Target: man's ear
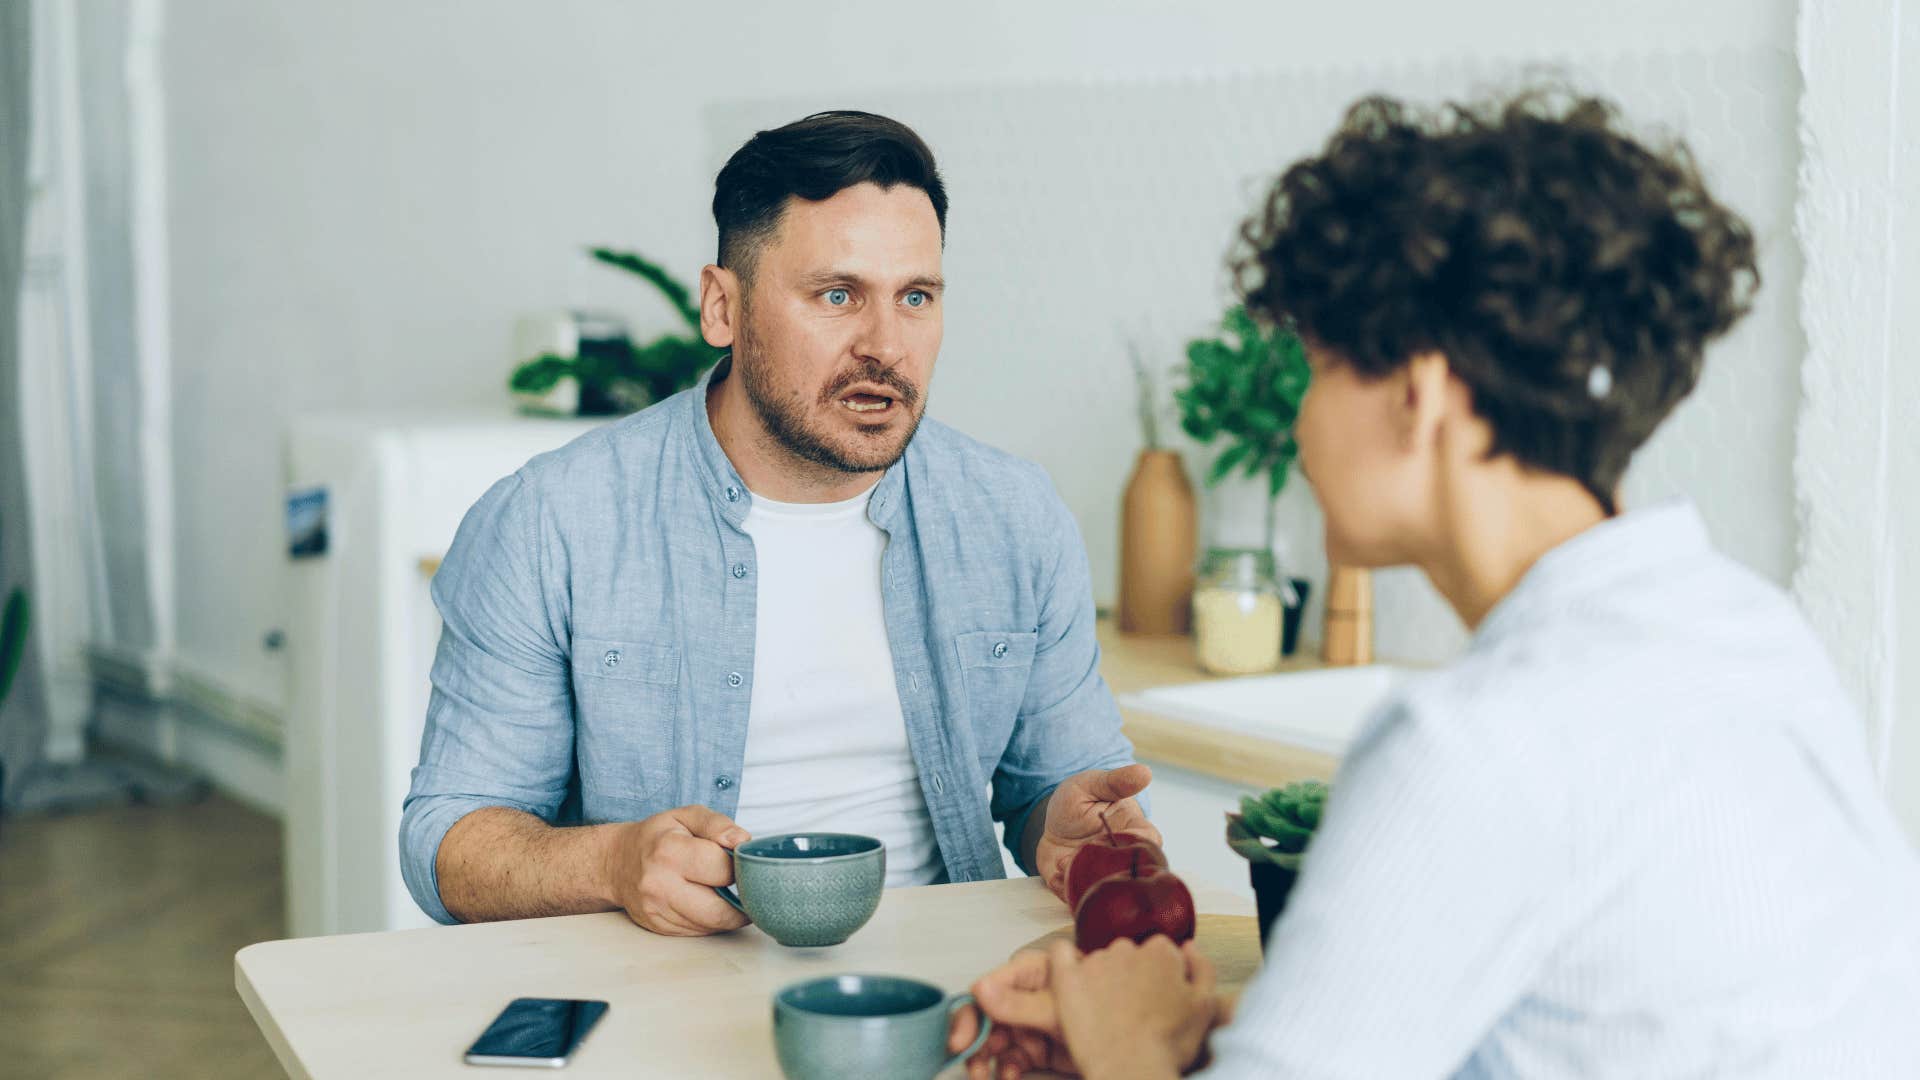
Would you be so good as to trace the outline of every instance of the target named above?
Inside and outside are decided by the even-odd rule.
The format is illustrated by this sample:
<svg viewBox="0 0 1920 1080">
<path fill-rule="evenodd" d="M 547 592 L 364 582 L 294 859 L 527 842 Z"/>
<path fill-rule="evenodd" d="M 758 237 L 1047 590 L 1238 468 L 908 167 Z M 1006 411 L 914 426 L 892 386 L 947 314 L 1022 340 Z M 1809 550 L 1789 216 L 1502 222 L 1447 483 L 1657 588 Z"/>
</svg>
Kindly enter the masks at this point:
<svg viewBox="0 0 1920 1080">
<path fill-rule="evenodd" d="M 699 285 L 699 307 L 702 335 L 706 343 L 716 348 L 731 348 L 735 341 L 738 320 L 741 316 L 743 296 L 742 283 L 733 271 L 710 264 L 702 268 Z"/>
<path fill-rule="evenodd" d="M 1402 371 L 1403 382 L 1399 413 L 1399 428 L 1403 444 L 1407 448 L 1434 444 L 1447 418 L 1453 390 L 1450 364 L 1444 354 L 1435 351 L 1414 355 Z"/>
</svg>

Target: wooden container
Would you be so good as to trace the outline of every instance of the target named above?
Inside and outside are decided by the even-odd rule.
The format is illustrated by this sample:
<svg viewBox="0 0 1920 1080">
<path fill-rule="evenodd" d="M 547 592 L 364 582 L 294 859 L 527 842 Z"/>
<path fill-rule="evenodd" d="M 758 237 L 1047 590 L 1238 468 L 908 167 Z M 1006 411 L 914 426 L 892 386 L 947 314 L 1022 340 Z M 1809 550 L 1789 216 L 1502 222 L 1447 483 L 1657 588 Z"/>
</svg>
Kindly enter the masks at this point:
<svg viewBox="0 0 1920 1080">
<path fill-rule="evenodd" d="M 1370 664 L 1373 659 L 1372 593 L 1370 571 L 1358 567 L 1335 566 L 1330 569 L 1322 656 L 1329 666 L 1348 666 Z"/>
<path fill-rule="evenodd" d="M 1117 623 L 1122 632 L 1144 634 L 1187 634 L 1197 549 L 1197 509 L 1194 493 L 1177 451 L 1149 449 L 1141 452 L 1123 495 Z"/>
</svg>

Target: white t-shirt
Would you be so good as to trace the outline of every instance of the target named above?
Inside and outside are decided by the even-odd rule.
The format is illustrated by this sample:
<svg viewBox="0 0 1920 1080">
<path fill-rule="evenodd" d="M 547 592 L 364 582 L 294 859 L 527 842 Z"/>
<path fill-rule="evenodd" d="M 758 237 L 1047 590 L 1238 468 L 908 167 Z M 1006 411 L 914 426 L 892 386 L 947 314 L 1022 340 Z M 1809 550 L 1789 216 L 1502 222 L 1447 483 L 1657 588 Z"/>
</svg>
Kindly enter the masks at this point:
<svg viewBox="0 0 1920 1080">
<path fill-rule="evenodd" d="M 908 740 L 884 618 L 880 568 L 887 536 L 866 516 L 872 489 L 853 499 L 831 504 L 789 504 L 755 495 L 743 528 L 753 538 L 758 566 L 754 672 L 747 739 L 736 821 L 755 836 L 798 831 L 838 831 L 878 837 L 886 846 L 888 888 L 941 881 L 944 873 Z"/>
</svg>

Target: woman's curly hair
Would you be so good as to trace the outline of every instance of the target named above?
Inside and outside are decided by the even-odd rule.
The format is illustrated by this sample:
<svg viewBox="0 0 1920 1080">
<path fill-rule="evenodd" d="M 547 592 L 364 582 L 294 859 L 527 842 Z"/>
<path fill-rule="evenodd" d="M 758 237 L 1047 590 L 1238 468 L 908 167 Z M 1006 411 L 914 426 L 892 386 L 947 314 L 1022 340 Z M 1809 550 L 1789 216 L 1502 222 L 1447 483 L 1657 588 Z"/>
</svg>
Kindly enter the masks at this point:
<svg viewBox="0 0 1920 1080">
<path fill-rule="evenodd" d="M 1281 175 L 1262 209 L 1246 222 L 1232 265 L 1250 312 L 1294 327 L 1307 341 L 1368 376 L 1386 375 L 1425 351 L 1443 353 L 1493 430 L 1492 452 L 1577 479 L 1612 513 L 1613 495 L 1632 455 L 1699 379 L 1705 343 L 1728 330 L 1748 309 L 1760 281 L 1748 224 L 1710 194 L 1684 144 L 1652 150 L 1622 132 L 1612 104 L 1564 91 L 1531 90 L 1511 99 L 1423 111 L 1381 96 L 1354 105 L 1320 155 L 1294 164 Z"/>
</svg>

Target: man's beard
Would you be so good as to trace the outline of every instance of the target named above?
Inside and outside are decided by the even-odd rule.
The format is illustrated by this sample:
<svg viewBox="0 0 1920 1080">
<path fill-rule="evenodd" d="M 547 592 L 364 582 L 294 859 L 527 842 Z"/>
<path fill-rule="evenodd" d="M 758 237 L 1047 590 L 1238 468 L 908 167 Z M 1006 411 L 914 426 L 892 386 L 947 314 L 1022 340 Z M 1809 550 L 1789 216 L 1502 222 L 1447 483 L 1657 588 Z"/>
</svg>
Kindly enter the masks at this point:
<svg viewBox="0 0 1920 1080">
<path fill-rule="evenodd" d="M 735 365 L 748 399 L 768 434 L 781 448 L 799 459 L 839 473 L 858 474 L 885 471 L 901 458 L 915 433 L 921 416 L 913 409 L 921 397 L 917 387 L 891 369 L 874 364 L 844 371 L 823 389 L 816 402 L 833 407 L 847 388 L 865 381 L 893 390 L 895 407 L 905 409 L 910 418 L 902 433 L 897 424 L 879 429 L 855 429 L 847 436 L 856 446 L 836 445 L 828 433 L 820 430 L 804 404 L 782 394 L 772 379 L 768 364 L 757 349 L 750 318 L 746 318 L 734 350 Z"/>
</svg>

